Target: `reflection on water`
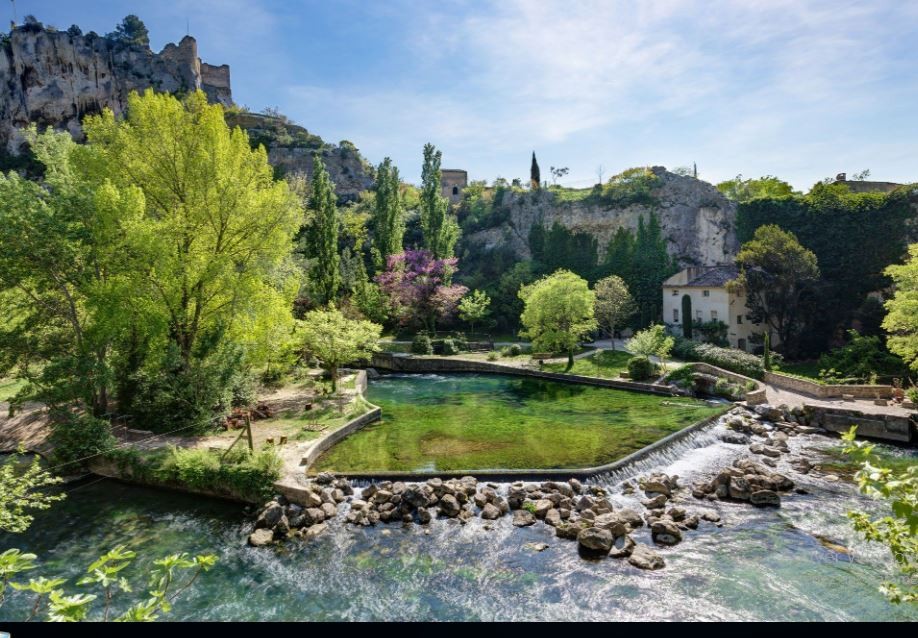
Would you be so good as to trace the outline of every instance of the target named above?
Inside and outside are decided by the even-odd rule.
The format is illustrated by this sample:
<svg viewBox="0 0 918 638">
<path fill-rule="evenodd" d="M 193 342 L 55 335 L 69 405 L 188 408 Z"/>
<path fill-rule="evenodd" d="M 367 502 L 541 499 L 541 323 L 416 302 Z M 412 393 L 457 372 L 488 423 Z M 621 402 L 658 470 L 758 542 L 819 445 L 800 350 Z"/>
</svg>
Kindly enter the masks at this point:
<svg viewBox="0 0 918 638">
<path fill-rule="evenodd" d="M 544 524 L 518 530 L 504 517 L 488 532 L 479 518 L 462 527 L 454 521 L 437 521 L 429 527 L 391 525 L 365 529 L 336 524 L 312 543 L 293 542 L 271 549 L 254 549 L 244 545 L 250 523 L 241 506 L 105 481 L 75 489 L 66 501 L 39 515 L 28 536 L 0 536 L 0 548 L 15 546 L 37 553 L 43 561 L 41 573 L 75 575 L 102 551 L 122 542 L 144 553 L 145 559 L 172 552 L 216 552 L 220 562 L 175 608 L 170 619 L 251 620 L 476 620 L 730 620 L 918 620 L 915 607 L 889 605 L 877 591 L 878 582 L 890 576 L 890 562 L 883 548 L 858 541 L 844 516 L 845 510 L 867 503 L 850 486 L 797 475 L 793 477 L 809 494 L 788 496 L 780 510 L 758 510 L 742 504 L 715 503 L 726 524 L 721 529 L 705 523 L 677 547 L 661 549 L 668 566 L 660 572 L 640 572 L 621 560 L 581 561 L 572 543 L 558 540 Z M 711 432 L 699 436 L 695 448 L 684 447 L 677 458 L 658 462 L 658 468 L 682 475 L 684 482 L 734 458 L 741 448 L 717 442 Z M 16 592 L 0 611 L 0 620 L 18 619 L 27 615 L 28 599 Z M 848 549 L 849 555 L 824 547 L 813 535 L 817 533 Z M 529 542 L 545 542 L 551 547 L 540 553 L 522 547 Z M 632 505 L 630 498 L 615 492 L 612 499 L 619 505 Z M 648 542 L 646 529 L 635 534 L 640 541 Z M 611 487 L 625 477 L 604 479 Z M 804 444 L 798 439 L 791 439 L 792 449 Z"/>
</svg>

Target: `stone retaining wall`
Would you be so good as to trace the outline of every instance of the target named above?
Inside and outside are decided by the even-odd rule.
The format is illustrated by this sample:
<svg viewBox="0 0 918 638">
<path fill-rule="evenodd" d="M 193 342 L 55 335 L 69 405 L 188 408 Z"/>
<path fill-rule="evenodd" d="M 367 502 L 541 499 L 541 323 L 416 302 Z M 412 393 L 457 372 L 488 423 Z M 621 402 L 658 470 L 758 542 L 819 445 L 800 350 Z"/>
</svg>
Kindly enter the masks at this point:
<svg viewBox="0 0 918 638">
<path fill-rule="evenodd" d="M 893 387 L 886 385 L 835 385 L 821 384 L 803 379 L 773 372 L 765 372 L 764 381 L 778 388 L 798 393 L 809 395 L 816 398 L 839 398 L 845 395 L 849 395 L 856 399 L 888 399 L 893 397 Z"/>
<path fill-rule="evenodd" d="M 804 409 L 809 424 L 822 427 L 827 430 L 839 433 L 847 432 L 853 425 L 857 426 L 857 436 L 869 438 L 908 443 L 915 439 L 916 415 L 911 417 L 874 413 L 864 413 L 852 408 L 805 404 Z"/>
<path fill-rule="evenodd" d="M 764 385 L 758 380 L 705 363 L 701 362 L 695 362 L 690 364 L 695 370 L 701 373 L 722 377 L 745 386 L 750 380 L 756 384 L 756 390 L 746 392 L 744 398 L 747 404 L 751 406 L 763 404 L 767 402 L 766 389 Z"/>
<path fill-rule="evenodd" d="M 530 377 L 558 381 L 605 387 L 669 396 L 686 394 L 685 392 L 666 386 L 630 381 L 592 377 L 563 373 L 556 373 L 533 369 L 516 367 L 489 362 L 450 358 L 440 358 L 399 355 L 388 353 L 375 353 L 371 363 L 371 367 L 392 371 L 415 373 L 489 373 Z"/>
<path fill-rule="evenodd" d="M 316 441 L 303 458 L 304 471 L 308 471 L 312 464 L 317 460 L 319 456 L 332 447 L 336 443 L 370 423 L 378 420 L 381 416 L 381 408 L 374 405 L 370 411 L 356 418 L 335 431 Z"/>
</svg>

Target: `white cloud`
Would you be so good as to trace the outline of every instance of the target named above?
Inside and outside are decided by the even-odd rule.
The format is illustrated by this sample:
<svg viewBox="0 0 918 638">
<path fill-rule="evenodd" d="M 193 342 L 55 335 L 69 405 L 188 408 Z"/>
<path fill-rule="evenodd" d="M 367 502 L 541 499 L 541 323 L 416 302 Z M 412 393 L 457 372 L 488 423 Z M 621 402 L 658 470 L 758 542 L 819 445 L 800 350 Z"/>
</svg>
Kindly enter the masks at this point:
<svg viewBox="0 0 918 638">
<path fill-rule="evenodd" d="M 803 2 L 786 0 L 699 3 L 675 0 L 648 3 L 584 1 L 580 2 L 510 0 L 486 6 L 466 4 L 425 10 L 415 5 L 416 15 L 403 20 L 405 46 L 416 54 L 416 65 L 392 69 L 393 76 L 365 86 L 294 85 L 288 88 L 294 115 L 314 129 L 320 127 L 316 115 L 331 119 L 333 127 L 375 155 L 392 154 L 433 141 L 457 158 L 482 160 L 484 149 L 498 157 L 544 147 L 571 154 L 572 181 L 586 179 L 603 157 L 576 157 L 577 147 L 586 137 L 613 141 L 643 132 L 649 142 L 682 154 L 683 165 L 695 154 L 743 158 L 753 171 L 779 172 L 782 166 L 767 167 L 762 160 L 823 147 L 830 156 L 807 158 L 823 165 L 809 169 L 821 175 L 837 153 L 838 144 L 817 144 L 828 127 L 842 128 L 884 106 L 893 96 L 915 101 L 913 60 L 896 60 L 892 50 L 915 25 L 915 10 L 888 3 Z M 486 168 L 507 174 L 497 157 Z M 808 182 L 805 166 L 795 178 Z M 888 81 L 897 74 L 904 75 L 902 83 Z M 680 139 L 691 147 L 677 149 Z"/>
</svg>

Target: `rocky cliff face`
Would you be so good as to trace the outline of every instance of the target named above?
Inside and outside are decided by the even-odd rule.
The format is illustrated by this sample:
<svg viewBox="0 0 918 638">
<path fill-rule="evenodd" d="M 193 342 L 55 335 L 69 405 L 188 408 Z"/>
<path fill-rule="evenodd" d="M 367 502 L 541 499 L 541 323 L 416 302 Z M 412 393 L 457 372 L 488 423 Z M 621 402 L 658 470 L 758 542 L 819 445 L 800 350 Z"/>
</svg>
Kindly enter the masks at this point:
<svg viewBox="0 0 918 638">
<path fill-rule="evenodd" d="M 107 106 L 119 115 L 124 112 L 129 92 L 148 89 L 173 93 L 202 89 L 212 101 L 230 105 L 232 100 L 228 67 L 203 64 L 198 57 L 196 40 L 188 35 L 177 45 L 169 44 L 158 54 L 143 46 L 127 44 L 91 34 L 84 36 L 32 26 L 14 28 L 0 47 L 0 148 L 13 155 L 21 152 L 22 140 L 18 130 L 33 122 L 42 127 L 49 126 L 70 131 L 78 140 L 81 136 L 80 122 L 85 115 L 97 113 Z"/>
<path fill-rule="evenodd" d="M 226 121 L 232 126 L 239 126 L 247 130 L 254 144 L 263 144 L 267 150 L 270 163 L 282 174 L 304 173 L 310 179 L 313 171 L 313 153 L 318 151 L 333 183 L 340 202 L 355 201 L 360 193 L 372 187 L 374 183 L 373 170 L 352 143 L 343 141 L 337 145 L 327 143 L 318 136 L 280 116 L 270 116 L 259 114 L 229 112 Z"/>
<path fill-rule="evenodd" d="M 691 177 L 676 175 L 660 167 L 653 167 L 653 171 L 661 180 L 653 192 L 654 205 L 636 204 L 621 208 L 610 208 L 590 201 L 559 201 L 553 192 L 546 190 L 536 193 L 507 193 L 504 205 L 510 207 L 510 220 L 502 226 L 481 231 L 467 237 L 466 241 L 489 248 L 509 244 L 521 258 L 530 258 L 528 239 L 531 227 L 538 222 L 548 228 L 557 222 L 574 232 L 588 233 L 598 239 L 601 259 L 610 239 L 620 227 L 636 231 L 640 218 L 648 219 L 651 211 L 657 215 L 668 244 L 670 254 L 678 258 L 681 265 L 713 265 L 732 259 L 738 248 L 735 232 L 736 205 L 721 194 L 713 185 Z"/>
</svg>

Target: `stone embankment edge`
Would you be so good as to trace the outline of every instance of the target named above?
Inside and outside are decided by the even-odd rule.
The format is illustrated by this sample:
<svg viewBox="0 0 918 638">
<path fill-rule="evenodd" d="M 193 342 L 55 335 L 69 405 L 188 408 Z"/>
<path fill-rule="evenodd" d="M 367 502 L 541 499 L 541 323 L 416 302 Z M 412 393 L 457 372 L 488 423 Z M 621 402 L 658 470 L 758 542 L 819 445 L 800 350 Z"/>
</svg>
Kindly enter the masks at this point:
<svg viewBox="0 0 918 638">
<path fill-rule="evenodd" d="M 396 372 L 417 373 L 489 373 L 520 376 L 641 392 L 666 396 L 687 396 L 686 392 L 667 386 L 636 382 L 545 371 L 487 362 L 464 359 L 421 357 L 408 355 L 394 355 L 390 353 L 378 353 L 373 356 L 370 366 Z"/>
<path fill-rule="evenodd" d="M 765 373 L 764 381 L 769 384 L 781 389 L 822 399 L 840 398 L 844 395 L 848 395 L 856 399 L 890 399 L 893 395 L 893 387 L 885 385 L 836 385 L 822 384 L 800 378 L 769 371 Z"/>
</svg>

